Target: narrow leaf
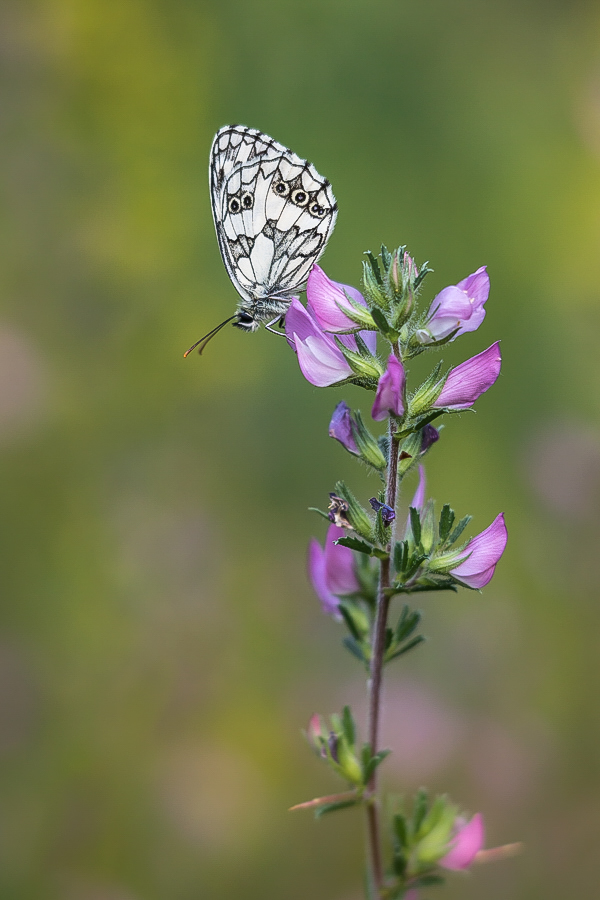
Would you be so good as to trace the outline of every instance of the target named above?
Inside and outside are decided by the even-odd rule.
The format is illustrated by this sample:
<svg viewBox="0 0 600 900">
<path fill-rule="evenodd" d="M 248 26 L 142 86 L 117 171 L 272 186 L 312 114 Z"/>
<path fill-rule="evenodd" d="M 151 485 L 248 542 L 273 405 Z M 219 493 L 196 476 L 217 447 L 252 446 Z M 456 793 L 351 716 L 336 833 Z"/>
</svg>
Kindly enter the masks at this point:
<svg viewBox="0 0 600 900">
<path fill-rule="evenodd" d="M 439 533 L 440 539 L 443 543 L 450 533 L 455 519 L 455 513 L 448 504 L 445 504 L 441 512 L 439 524 Z"/>
<path fill-rule="evenodd" d="M 368 660 L 365 656 L 363 650 L 362 645 L 352 637 L 346 636 L 342 642 L 344 647 L 357 659 L 368 666 Z"/>
<path fill-rule="evenodd" d="M 329 813 L 355 806 L 360 802 L 360 798 L 356 798 L 354 799 L 328 804 L 318 807 L 315 812 L 315 818 L 318 819 Z"/>
<path fill-rule="evenodd" d="M 416 508 L 411 507 L 409 508 L 411 528 L 414 542 L 417 546 L 421 540 L 421 523 L 420 519 L 419 512 Z"/>
</svg>

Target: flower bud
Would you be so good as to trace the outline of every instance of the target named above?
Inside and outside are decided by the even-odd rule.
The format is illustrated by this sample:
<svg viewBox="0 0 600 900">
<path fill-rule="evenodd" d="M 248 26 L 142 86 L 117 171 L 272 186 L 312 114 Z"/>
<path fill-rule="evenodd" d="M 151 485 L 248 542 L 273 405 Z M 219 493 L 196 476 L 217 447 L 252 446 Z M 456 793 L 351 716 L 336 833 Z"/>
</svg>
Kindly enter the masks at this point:
<svg viewBox="0 0 600 900">
<path fill-rule="evenodd" d="M 389 305 L 389 301 L 384 290 L 380 275 L 376 277 L 374 266 L 378 266 L 376 261 L 373 257 L 373 261 L 369 260 L 363 261 L 363 283 L 367 300 L 369 304 L 385 310 Z"/>
</svg>

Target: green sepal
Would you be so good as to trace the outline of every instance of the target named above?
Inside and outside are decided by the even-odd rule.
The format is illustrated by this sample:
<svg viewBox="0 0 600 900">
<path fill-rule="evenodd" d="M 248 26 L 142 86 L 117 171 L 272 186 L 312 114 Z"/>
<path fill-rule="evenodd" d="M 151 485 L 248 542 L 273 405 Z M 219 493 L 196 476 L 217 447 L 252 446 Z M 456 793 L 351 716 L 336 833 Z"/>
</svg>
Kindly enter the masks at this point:
<svg viewBox="0 0 600 900">
<path fill-rule="evenodd" d="M 351 307 L 351 309 L 337 301 L 336 304 L 343 314 L 352 321 L 365 330 L 376 330 L 376 324 L 371 314 L 367 308 L 355 300 L 345 291 L 345 296 Z M 347 333 L 355 333 L 349 329 Z"/>
<path fill-rule="evenodd" d="M 462 534 L 464 530 L 471 520 L 472 516 L 468 515 L 461 519 L 450 535 L 447 542 L 449 546 L 455 543 Z"/>
<path fill-rule="evenodd" d="M 367 357 L 360 353 L 352 351 L 347 347 L 338 339 L 336 345 L 343 355 L 353 372 L 357 375 L 375 379 L 379 379 L 383 373 L 383 369 L 377 358 L 371 354 Z"/>
<path fill-rule="evenodd" d="M 361 796 L 358 796 L 353 799 L 326 804 L 318 807 L 315 811 L 315 819 L 319 819 L 323 816 L 330 813 L 355 806 L 363 801 Z"/>
<path fill-rule="evenodd" d="M 352 432 L 359 450 L 362 459 L 378 471 L 383 471 L 387 465 L 387 461 L 380 448 L 376 440 L 364 424 L 360 411 L 357 410 L 352 421 Z"/>
<path fill-rule="evenodd" d="M 420 788 L 415 797 L 413 808 L 412 826 L 411 829 L 413 835 L 418 835 L 423 821 L 424 820 L 428 810 L 428 795 L 426 789 Z"/>
<path fill-rule="evenodd" d="M 392 255 L 383 243 L 381 246 L 381 256 L 383 264 L 385 270 L 389 269 L 392 261 Z"/>
<path fill-rule="evenodd" d="M 349 522 L 360 536 L 375 544 L 375 539 L 372 520 L 350 490 L 343 481 L 338 481 L 335 486 L 335 491 L 348 505 L 347 517 Z"/>
<path fill-rule="evenodd" d="M 307 511 L 313 511 L 317 513 L 321 516 L 331 524 L 331 521 L 329 517 L 328 513 L 325 512 L 317 508 L 313 507 L 309 507 Z"/>
<path fill-rule="evenodd" d="M 415 289 L 419 287 L 424 279 L 427 275 L 434 272 L 433 268 L 429 268 L 429 261 L 427 260 L 422 266 L 419 270 L 417 277 L 415 278 L 414 285 Z"/>
<path fill-rule="evenodd" d="M 372 307 L 371 313 L 373 320 L 382 334 L 393 339 L 397 339 L 397 332 L 391 327 L 382 311 L 377 307 Z"/>
<path fill-rule="evenodd" d="M 371 251 L 366 251 L 364 255 L 366 256 L 370 265 L 371 270 L 376 280 L 379 285 L 383 285 L 383 281 L 381 273 L 379 264 L 377 259 Z"/>
<path fill-rule="evenodd" d="M 423 548 L 423 552 L 429 555 L 433 549 L 435 534 L 434 509 L 434 500 L 429 500 L 421 514 L 421 544 Z"/>
<path fill-rule="evenodd" d="M 416 418 L 429 411 L 431 407 L 439 397 L 446 382 L 449 372 L 440 379 L 441 361 L 429 376 L 417 390 L 409 402 L 410 418 Z"/>
</svg>

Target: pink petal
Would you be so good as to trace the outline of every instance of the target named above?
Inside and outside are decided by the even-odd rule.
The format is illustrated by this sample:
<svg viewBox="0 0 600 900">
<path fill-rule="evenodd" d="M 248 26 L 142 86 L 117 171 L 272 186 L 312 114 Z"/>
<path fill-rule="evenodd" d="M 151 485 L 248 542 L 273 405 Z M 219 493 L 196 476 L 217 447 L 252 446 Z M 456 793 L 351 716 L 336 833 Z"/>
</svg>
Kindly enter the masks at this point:
<svg viewBox="0 0 600 900">
<path fill-rule="evenodd" d="M 361 305 L 366 307 L 366 301 L 360 292 L 355 287 L 332 281 L 318 265 L 314 265 L 309 275 L 306 290 L 308 307 L 324 331 L 331 332 L 340 332 L 352 330 L 358 330 L 359 326 L 344 314 L 338 305 L 349 310 L 353 309 L 347 298 L 346 294 Z"/>
<path fill-rule="evenodd" d="M 388 360 L 387 369 L 379 380 L 371 415 L 375 420 L 380 421 L 392 414 L 399 416 L 403 415 L 404 411 L 403 397 L 405 384 L 405 373 L 402 364 L 392 353 Z"/>
<path fill-rule="evenodd" d="M 488 528 L 469 541 L 463 552 L 471 555 L 451 571 L 452 575 L 469 586 L 475 588 L 481 588 L 491 581 L 496 566 L 503 553 L 507 543 L 507 531 L 504 519 L 504 514 L 500 513 Z"/>
<path fill-rule="evenodd" d="M 425 495 L 426 483 L 425 470 L 423 465 L 419 465 L 419 482 L 416 491 L 410 504 L 410 506 L 418 510 L 421 510 L 425 502 Z"/>
<path fill-rule="evenodd" d="M 490 281 L 486 266 L 482 266 L 477 271 L 458 283 L 457 287 L 464 291 L 471 302 L 474 309 L 478 308 L 486 302 L 488 298 L 490 289 Z"/>
<path fill-rule="evenodd" d="M 316 539 L 312 538 L 309 544 L 308 555 L 308 568 L 309 576 L 316 594 L 320 601 L 324 612 L 329 615 L 339 617 L 338 600 L 329 590 L 327 585 L 325 552 Z"/>
<path fill-rule="evenodd" d="M 451 849 L 439 862 L 440 866 L 450 870 L 460 870 L 467 869 L 473 861 L 476 855 L 482 848 L 485 840 L 483 818 L 479 812 L 470 821 L 459 828 L 453 840 Z"/>
<path fill-rule="evenodd" d="M 358 590 L 359 586 L 355 572 L 354 556 L 351 549 L 332 543 L 345 535 L 345 530 L 332 524 L 328 529 L 325 541 L 325 575 L 327 589 L 334 595 L 353 593 Z"/>
<path fill-rule="evenodd" d="M 324 335 L 319 338 L 310 336 L 303 342 L 295 332 L 293 338 L 295 342 L 299 365 L 304 376 L 311 384 L 320 387 L 330 386 L 352 375 L 352 370 L 337 347 L 327 341 Z"/>
<path fill-rule="evenodd" d="M 447 407 L 456 410 L 467 409 L 486 391 L 494 384 L 498 377 L 501 367 L 501 356 L 498 341 L 486 350 L 451 370 L 441 393 L 433 406 L 437 408 Z"/>
</svg>

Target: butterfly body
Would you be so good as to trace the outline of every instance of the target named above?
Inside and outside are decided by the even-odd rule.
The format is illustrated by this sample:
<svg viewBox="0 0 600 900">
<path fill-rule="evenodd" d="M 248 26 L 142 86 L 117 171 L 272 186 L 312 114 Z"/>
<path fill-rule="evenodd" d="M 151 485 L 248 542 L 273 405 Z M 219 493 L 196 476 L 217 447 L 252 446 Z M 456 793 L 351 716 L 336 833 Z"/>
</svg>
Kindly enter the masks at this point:
<svg viewBox="0 0 600 900">
<path fill-rule="evenodd" d="M 255 331 L 261 324 L 285 315 L 292 299 L 304 288 L 310 270 L 323 252 L 336 221 L 337 205 L 329 182 L 318 174 L 314 166 L 258 130 L 236 125 L 222 127 L 215 136 L 211 150 L 209 174 L 213 217 L 219 246 L 225 267 L 240 297 L 233 324 L 246 331 Z"/>
</svg>

